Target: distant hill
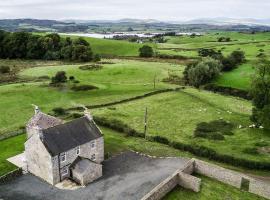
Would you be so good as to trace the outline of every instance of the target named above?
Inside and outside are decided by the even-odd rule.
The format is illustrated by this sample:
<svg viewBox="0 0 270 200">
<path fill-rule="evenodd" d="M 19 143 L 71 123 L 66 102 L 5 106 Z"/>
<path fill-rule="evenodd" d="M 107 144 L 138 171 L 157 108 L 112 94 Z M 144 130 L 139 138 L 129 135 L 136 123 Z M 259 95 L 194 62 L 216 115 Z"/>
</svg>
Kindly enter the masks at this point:
<svg viewBox="0 0 270 200">
<path fill-rule="evenodd" d="M 65 20 L 59 21 L 55 20 L 25 19 L 6 19 L 0 20 L 0 29 L 11 31 L 25 31 L 32 32 L 30 31 L 39 32 L 61 32 L 65 33 L 70 32 L 102 32 L 100 33 L 109 32 L 125 32 L 130 30 L 140 32 L 203 32 L 211 30 L 236 31 L 270 31 L 270 19 L 244 19 L 222 18 L 216 18 L 210 19 L 206 18 L 200 19 L 196 19 L 188 21 L 173 21 L 165 22 L 153 19 L 134 19 L 126 18 L 128 19 L 112 20 Z"/>
</svg>

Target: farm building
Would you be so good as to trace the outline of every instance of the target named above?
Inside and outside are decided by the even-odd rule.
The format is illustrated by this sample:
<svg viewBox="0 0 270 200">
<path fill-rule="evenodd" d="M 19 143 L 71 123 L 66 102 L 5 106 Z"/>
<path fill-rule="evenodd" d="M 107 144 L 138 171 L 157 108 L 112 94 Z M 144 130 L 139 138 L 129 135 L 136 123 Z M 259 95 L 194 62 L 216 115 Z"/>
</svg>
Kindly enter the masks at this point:
<svg viewBox="0 0 270 200">
<path fill-rule="evenodd" d="M 81 185 L 85 185 L 93 181 L 102 176 L 102 165 L 101 163 L 104 159 L 104 142 L 102 134 L 99 128 L 98 128 L 89 112 L 85 111 L 85 115 L 82 117 L 66 123 L 59 119 L 41 112 L 36 106 L 34 115 L 26 126 L 27 134 L 27 140 L 25 143 L 25 157 L 26 171 L 31 173 L 54 185 L 68 178 L 73 180 Z"/>
</svg>

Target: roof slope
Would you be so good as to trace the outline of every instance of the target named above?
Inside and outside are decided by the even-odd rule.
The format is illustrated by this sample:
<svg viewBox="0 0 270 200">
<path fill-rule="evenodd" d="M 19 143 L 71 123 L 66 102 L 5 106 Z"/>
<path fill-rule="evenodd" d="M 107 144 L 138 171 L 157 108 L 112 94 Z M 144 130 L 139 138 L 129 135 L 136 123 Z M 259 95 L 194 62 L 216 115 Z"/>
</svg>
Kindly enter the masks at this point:
<svg viewBox="0 0 270 200">
<path fill-rule="evenodd" d="M 77 157 L 77 159 L 72 163 L 70 167 L 72 170 L 77 172 L 78 173 L 84 175 L 82 174 L 89 173 L 89 169 L 91 169 L 91 166 L 96 165 L 101 165 L 93 161 L 86 158 L 81 157 Z"/>
<path fill-rule="evenodd" d="M 63 123 L 62 120 L 59 119 L 54 117 L 41 112 L 39 112 L 33 116 L 30 120 L 27 125 L 27 127 L 37 126 L 42 129 L 46 129 Z"/>
<path fill-rule="evenodd" d="M 52 156 L 65 152 L 80 145 L 87 143 L 98 138 L 102 137 L 102 135 L 96 124 L 91 120 L 84 116 L 84 117 L 79 118 L 67 123 L 58 125 L 50 128 L 46 129 L 43 130 L 43 136 L 42 141 L 49 152 Z"/>
</svg>

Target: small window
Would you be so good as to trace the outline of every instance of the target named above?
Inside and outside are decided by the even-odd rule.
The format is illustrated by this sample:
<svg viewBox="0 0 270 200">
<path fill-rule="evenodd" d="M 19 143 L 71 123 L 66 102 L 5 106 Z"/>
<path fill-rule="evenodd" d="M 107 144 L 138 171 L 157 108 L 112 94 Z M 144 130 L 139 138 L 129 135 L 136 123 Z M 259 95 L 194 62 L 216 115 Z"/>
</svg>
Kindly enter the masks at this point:
<svg viewBox="0 0 270 200">
<path fill-rule="evenodd" d="M 80 146 L 76 147 L 76 154 L 79 155 L 80 153 Z"/>
<path fill-rule="evenodd" d="M 96 159 L 95 154 L 92 154 L 91 156 L 91 160 L 95 160 Z"/>
<path fill-rule="evenodd" d="M 64 153 L 60 155 L 60 158 L 61 162 L 65 162 L 66 160 L 66 153 Z"/>
<path fill-rule="evenodd" d="M 91 148 L 95 148 L 95 145 L 96 147 L 95 141 L 91 141 Z"/>
<path fill-rule="evenodd" d="M 63 176 L 67 175 L 69 171 L 68 172 L 68 167 L 64 167 L 62 170 L 62 174 L 61 172 L 62 176 Z"/>
</svg>

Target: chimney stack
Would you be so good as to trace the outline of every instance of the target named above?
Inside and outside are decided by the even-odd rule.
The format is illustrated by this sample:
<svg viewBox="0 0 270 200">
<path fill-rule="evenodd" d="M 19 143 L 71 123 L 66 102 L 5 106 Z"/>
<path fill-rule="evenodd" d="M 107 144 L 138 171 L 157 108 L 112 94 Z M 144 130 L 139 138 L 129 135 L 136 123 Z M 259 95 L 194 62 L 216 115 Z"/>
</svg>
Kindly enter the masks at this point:
<svg viewBox="0 0 270 200">
<path fill-rule="evenodd" d="M 38 106 L 33 104 L 31 105 L 35 107 L 34 108 L 35 114 L 38 114 L 40 111 Z"/>
<path fill-rule="evenodd" d="M 91 122 L 93 119 L 93 118 L 89 110 L 84 106 L 83 109 L 84 107 L 84 116 L 86 116 Z"/>
</svg>

